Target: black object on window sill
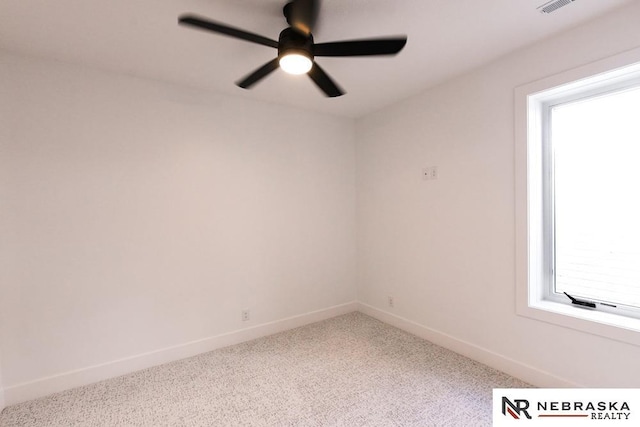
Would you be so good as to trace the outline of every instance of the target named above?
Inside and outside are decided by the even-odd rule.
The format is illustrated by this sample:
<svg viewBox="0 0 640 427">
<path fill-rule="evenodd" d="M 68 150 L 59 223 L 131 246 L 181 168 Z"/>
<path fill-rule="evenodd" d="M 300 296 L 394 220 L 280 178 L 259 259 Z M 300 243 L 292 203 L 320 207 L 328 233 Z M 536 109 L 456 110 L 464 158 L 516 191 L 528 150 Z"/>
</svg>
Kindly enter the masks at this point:
<svg viewBox="0 0 640 427">
<path fill-rule="evenodd" d="M 584 307 L 591 308 L 596 308 L 596 303 L 591 301 L 583 300 L 578 299 L 573 297 L 565 292 L 562 292 L 571 300 L 572 304 L 577 305 Z"/>
</svg>

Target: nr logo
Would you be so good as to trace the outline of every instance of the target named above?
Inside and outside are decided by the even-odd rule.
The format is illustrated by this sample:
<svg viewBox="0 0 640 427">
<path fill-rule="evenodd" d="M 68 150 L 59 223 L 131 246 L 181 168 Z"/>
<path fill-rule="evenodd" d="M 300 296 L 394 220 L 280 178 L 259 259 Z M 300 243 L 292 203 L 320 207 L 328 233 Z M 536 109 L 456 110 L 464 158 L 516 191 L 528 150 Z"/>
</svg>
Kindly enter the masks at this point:
<svg viewBox="0 0 640 427">
<path fill-rule="evenodd" d="M 528 419 L 532 418 L 529 414 L 527 410 L 529 407 L 529 401 L 522 399 L 514 399 L 513 402 L 506 397 L 502 397 L 502 414 L 506 416 L 508 412 L 514 419 L 520 419 L 524 415 Z"/>
</svg>

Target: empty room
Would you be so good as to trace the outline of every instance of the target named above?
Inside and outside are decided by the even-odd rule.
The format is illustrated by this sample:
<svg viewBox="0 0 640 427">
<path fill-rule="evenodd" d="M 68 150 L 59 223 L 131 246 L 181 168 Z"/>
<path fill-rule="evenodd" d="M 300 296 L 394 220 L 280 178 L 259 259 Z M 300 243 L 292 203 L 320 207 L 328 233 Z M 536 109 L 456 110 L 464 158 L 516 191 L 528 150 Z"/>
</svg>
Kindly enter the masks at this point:
<svg viewBox="0 0 640 427">
<path fill-rule="evenodd" d="M 0 0 L 0 426 L 483 426 L 537 422 L 560 425 L 558 416 L 601 425 L 640 425 L 640 395 L 640 167 L 640 2 L 636 0 L 491 0 L 487 1 L 295 0 L 135 0 Z M 582 391 L 599 389 L 630 393 L 606 408 L 574 405 Z M 570 409 L 530 400 L 541 389 L 573 390 Z M 520 395 L 498 394 L 500 390 L 519 390 Z"/>
</svg>

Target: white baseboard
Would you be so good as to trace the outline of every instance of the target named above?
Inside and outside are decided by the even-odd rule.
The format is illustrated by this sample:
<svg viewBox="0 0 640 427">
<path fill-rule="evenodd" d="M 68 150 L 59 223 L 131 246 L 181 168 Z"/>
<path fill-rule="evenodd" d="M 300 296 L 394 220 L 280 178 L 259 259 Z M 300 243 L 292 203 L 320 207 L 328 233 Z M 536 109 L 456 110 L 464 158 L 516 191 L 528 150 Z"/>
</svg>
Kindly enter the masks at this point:
<svg viewBox="0 0 640 427">
<path fill-rule="evenodd" d="M 0 364 L 0 414 L 6 406 L 5 393 L 3 386 L 2 370 L 2 366 Z"/>
<path fill-rule="evenodd" d="M 539 387 L 558 388 L 583 387 L 567 380 L 441 332 L 361 302 L 351 302 L 344 304 L 251 327 L 183 344 L 98 365 L 67 372 L 0 389 L 0 411 L 6 406 L 30 400 L 61 391 L 93 383 L 225 347 L 309 324 L 351 312 L 358 311 L 417 336 Z"/>
<path fill-rule="evenodd" d="M 255 326 L 183 344 L 98 365 L 67 372 L 4 388 L 4 403 L 1 388 L 0 390 L 0 403 L 11 405 L 41 397 L 61 391 L 93 383 L 181 359 L 194 356 L 206 352 L 295 328 L 351 312 L 356 311 L 358 306 L 356 302 L 351 302 Z"/>
<path fill-rule="evenodd" d="M 582 386 L 531 366 L 493 352 L 484 348 L 422 325 L 402 317 L 384 311 L 364 303 L 358 302 L 358 311 L 438 345 L 470 358 L 535 386 L 545 388 L 574 388 Z"/>
</svg>

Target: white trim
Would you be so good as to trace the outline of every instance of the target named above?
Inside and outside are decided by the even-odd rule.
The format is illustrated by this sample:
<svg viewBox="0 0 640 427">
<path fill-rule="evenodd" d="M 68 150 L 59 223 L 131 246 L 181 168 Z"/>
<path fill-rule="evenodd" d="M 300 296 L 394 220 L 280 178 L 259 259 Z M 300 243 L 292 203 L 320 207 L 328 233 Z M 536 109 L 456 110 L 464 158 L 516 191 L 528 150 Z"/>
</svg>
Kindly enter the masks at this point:
<svg viewBox="0 0 640 427">
<path fill-rule="evenodd" d="M 93 383 L 181 359 L 190 357 L 224 347 L 259 338 L 352 312 L 358 309 L 355 301 L 287 318 L 182 344 L 97 365 L 63 373 L 4 388 L 4 396 L 6 405 L 11 405 L 30 400 L 57 392 Z"/>
<path fill-rule="evenodd" d="M 3 387 L 2 370 L 2 366 L 0 362 L 0 414 L 6 406 L 5 396 L 5 392 Z"/>
<path fill-rule="evenodd" d="M 579 388 L 585 387 L 568 380 L 499 354 L 469 342 L 461 340 L 452 336 L 361 302 L 358 305 L 358 311 L 424 339 L 467 357 L 538 387 L 549 388 Z"/>
<path fill-rule="evenodd" d="M 533 210 L 529 206 L 541 206 L 542 201 L 540 172 L 541 168 L 540 148 L 541 138 L 539 127 L 533 125 L 540 120 L 540 97 L 535 97 L 542 92 L 556 96 L 570 96 L 604 78 L 611 84 L 627 80 L 629 73 L 640 68 L 640 47 L 625 52 L 515 88 L 515 225 L 516 311 L 518 315 L 640 346 L 640 320 L 614 314 L 587 310 L 565 304 L 544 300 L 541 286 L 530 286 L 530 283 L 542 283 L 543 268 L 541 264 L 543 249 L 541 222 L 542 209 Z"/>
</svg>

